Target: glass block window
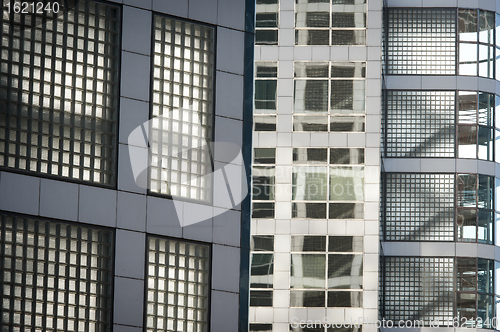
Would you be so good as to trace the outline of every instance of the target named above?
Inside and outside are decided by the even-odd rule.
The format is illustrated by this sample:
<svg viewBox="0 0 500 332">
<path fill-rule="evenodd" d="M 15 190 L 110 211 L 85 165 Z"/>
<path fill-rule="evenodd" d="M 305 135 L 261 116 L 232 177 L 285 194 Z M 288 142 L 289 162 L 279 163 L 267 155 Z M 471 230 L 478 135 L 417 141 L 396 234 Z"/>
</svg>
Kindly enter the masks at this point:
<svg viewBox="0 0 500 332">
<path fill-rule="evenodd" d="M 254 112 L 254 131 L 276 131 L 277 90 L 277 86 L 278 82 L 277 77 L 277 62 L 256 62 L 255 94 L 255 98 L 254 103 L 255 107 Z"/>
<path fill-rule="evenodd" d="M 276 162 L 276 148 L 254 148 L 254 162 L 252 172 L 252 218 L 274 218 L 275 213 L 275 194 L 276 186 L 275 182 Z"/>
<path fill-rule="evenodd" d="M 71 5 L 69 1 L 59 1 L 60 9 L 58 14 L 45 11 L 41 14 L 4 13 L 0 20 L 2 27 L 2 60 L 0 68 L 0 166 L 75 180 L 114 186 L 116 176 L 116 127 L 118 100 L 120 37 L 120 7 L 92 1 L 81 1 Z"/>
<path fill-rule="evenodd" d="M 157 15 L 154 19 L 154 53 L 152 57 L 153 76 L 152 97 L 152 118 L 150 132 L 151 149 L 150 192 L 207 202 L 211 200 L 212 181 L 211 177 L 212 167 L 208 145 L 212 140 L 213 108 L 214 48 L 214 28 L 169 18 Z"/>
<path fill-rule="evenodd" d="M 455 157 L 455 91 L 409 91 L 387 90 L 386 95 L 385 134 L 385 157 Z"/>
<path fill-rule="evenodd" d="M 157 331 L 184 331 L 203 332 L 208 331 L 210 257 L 210 246 L 181 241 L 152 237 L 148 237 L 147 265 L 146 306 L 146 331 L 150 332 Z"/>
<path fill-rule="evenodd" d="M 278 34 L 279 12 L 279 0 L 256 0 L 256 8 L 255 45 L 278 45 Z"/>
<path fill-rule="evenodd" d="M 291 248 L 290 307 L 362 307 L 363 269 L 363 237 L 353 236 L 327 236 L 305 235 L 291 235 Z"/>
<path fill-rule="evenodd" d="M 309 219 L 364 219 L 364 167 L 359 165 L 364 164 L 364 148 L 293 148 L 292 187 L 292 218 Z"/>
<path fill-rule="evenodd" d="M 364 132 L 365 115 L 365 89 L 366 63 L 362 62 L 298 62 L 294 62 L 294 92 L 293 131 L 356 132 Z"/>
<path fill-rule="evenodd" d="M 454 241 L 455 207 L 455 174 L 431 174 L 385 173 L 385 199 L 382 211 L 382 222 L 384 229 L 385 240 L 390 241 Z"/>
<path fill-rule="evenodd" d="M 101 229 L 85 227 L 80 225 L 33 219 L 7 214 L 0 214 L 0 264 L 2 268 L 0 275 L 2 306 L 2 318 L 0 325 L 3 331 L 111 331 L 113 264 L 113 232 Z"/>
<path fill-rule="evenodd" d="M 495 178 L 480 174 L 457 174 L 456 182 L 457 198 L 456 225 L 457 223 L 457 241 L 462 242 L 475 242 L 493 244 L 494 206 Z"/>
<path fill-rule="evenodd" d="M 295 7 L 295 45 L 366 45 L 366 0 L 296 0 Z"/>
<path fill-rule="evenodd" d="M 456 9 L 436 9 L 388 8 L 388 13 L 387 68 L 387 74 L 420 75 L 456 75 L 456 26 L 457 14 Z"/>
<path fill-rule="evenodd" d="M 250 282 L 250 306 L 272 306 L 273 300 L 274 270 L 274 235 L 253 235 L 251 239 L 251 259 Z"/>
<path fill-rule="evenodd" d="M 454 314 L 454 259 L 443 257 L 391 257 L 387 256 L 383 258 L 384 280 L 384 285 L 382 297 L 382 318 L 396 322 L 403 320 L 422 320 L 425 326 L 429 326 L 431 322 L 439 321 L 441 325 L 449 320 L 453 322 Z"/>
</svg>

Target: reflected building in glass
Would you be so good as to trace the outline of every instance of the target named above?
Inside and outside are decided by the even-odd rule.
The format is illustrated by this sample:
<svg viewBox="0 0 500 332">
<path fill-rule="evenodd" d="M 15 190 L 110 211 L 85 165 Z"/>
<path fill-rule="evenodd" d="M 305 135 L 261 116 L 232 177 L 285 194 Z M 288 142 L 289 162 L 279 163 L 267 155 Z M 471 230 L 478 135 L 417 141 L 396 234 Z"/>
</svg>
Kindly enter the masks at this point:
<svg viewBox="0 0 500 332">
<path fill-rule="evenodd" d="M 366 0 L 257 0 L 256 9 L 255 82 L 252 219 L 250 295 L 250 331 L 332 331 L 324 326 L 300 327 L 295 323 L 308 320 L 346 322 L 363 317 L 374 321 L 378 318 L 379 233 L 380 179 L 382 31 L 383 2 Z M 366 326 L 351 330 L 375 331 Z"/>
<path fill-rule="evenodd" d="M 417 321 L 417 327 L 463 327 L 497 329 L 500 295 L 500 257 L 496 248 L 499 243 L 497 190 L 500 186 L 500 115 L 496 116 L 496 107 L 500 107 L 500 14 L 500 7 L 496 1 L 346 0 L 258 0 L 256 10 L 254 148 L 251 276 L 250 281 L 250 331 L 331 332 L 338 329 L 314 323 L 326 319 L 330 322 L 385 319 Z M 375 325 L 364 324 L 347 330 L 376 331 Z M 301 320 L 312 320 L 312 326 L 298 326 Z"/>
</svg>

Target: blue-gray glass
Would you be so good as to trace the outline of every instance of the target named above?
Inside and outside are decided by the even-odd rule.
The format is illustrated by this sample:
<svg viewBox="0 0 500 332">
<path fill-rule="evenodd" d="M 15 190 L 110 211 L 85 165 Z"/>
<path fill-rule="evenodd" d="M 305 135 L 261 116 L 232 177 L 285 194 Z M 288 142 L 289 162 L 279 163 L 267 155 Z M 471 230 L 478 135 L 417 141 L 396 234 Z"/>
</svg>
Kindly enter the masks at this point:
<svg viewBox="0 0 500 332">
<path fill-rule="evenodd" d="M 477 299 L 477 328 L 492 329 L 496 328 L 492 324 L 492 319 L 495 317 L 494 312 L 495 305 L 494 300 L 494 296 L 486 294 L 478 294 Z"/>
<path fill-rule="evenodd" d="M 484 127 L 479 125 L 477 136 L 478 134 L 477 141 L 478 146 L 477 149 L 478 154 L 477 158 L 483 160 L 493 161 L 494 141 L 493 137 L 494 133 L 493 132 L 493 128 Z"/>
<path fill-rule="evenodd" d="M 363 285 L 363 254 L 330 254 L 328 257 L 328 273 L 327 280 L 329 289 L 362 289 Z"/>
<path fill-rule="evenodd" d="M 276 149 L 274 148 L 255 148 L 254 151 L 254 164 L 274 164 L 276 160 Z"/>
<path fill-rule="evenodd" d="M 251 290 L 250 293 L 250 306 L 267 307 L 272 307 L 273 305 L 273 291 L 263 291 Z"/>
<path fill-rule="evenodd" d="M 325 307 L 325 291 L 298 291 L 294 290 L 290 292 L 290 307 Z"/>
<path fill-rule="evenodd" d="M 471 292 L 475 292 L 477 289 L 477 283 L 476 279 L 477 275 L 477 271 L 476 258 L 469 258 L 457 257 L 456 261 L 457 280 L 456 278 L 457 285 L 457 291 Z"/>
<path fill-rule="evenodd" d="M 252 205 L 252 218 L 261 219 L 265 219 L 274 218 L 274 211 L 275 203 L 273 202 L 266 203 L 260 202 L 253 202 Z"/>
<path fill-rule="evenodd" d="M 293 148 L 293 163 L 300 164 L 327 164 L 328 149 L 324 148 Z"/>
<path fill-rule="evenodd" d="M 473 174 L 457 174 L 457 202 L 458 206 L 463 207 L 476 207 L 477 189 L 477 175 Z"/>
<path fill-rule="evenodd" d="M 326 251 L 326 236 L 317 236 L 295 235 L 291 235 L 291 251 L 301 251 L 306 252 L 311 251 L 322 252 Z"/>
<path fill-rule="evenodd" d="M 324 289 L 325 285 L 326 258 L 326 254 L 291 254 L 291 267 L 290 288 L 301 289 L 313 288 Z"/>
<path fill-rule="evenodd" d="M 255 288 L 273 288 L 273 269 L 274 255 L 270 253 L 271 254 L 257 253 L 252 253 L 251 257 L 251 266 L 250 287 Z"/>
<path fill-rule="evenodd" d="M 363 237 L 359 236 L 330 236 L 329 241 L 328 252 L 363 252 Z"/>
<path fill-rule="evenodd" d="M 493 244 L 493 239 L 494 215 L 493 211 L 483 210 L 478 210 L 477 225 L 478 242 L 480 243 Z"/>
<path fill-rule="evenodd" d="M 481 258 L 478 258 L 478 293 L 487 293 L 494 294 L 494 285 L 493 281 L 494 277 L 494 262 L 495 261 Z"/>
<path fill-rule="evenodd" d="M 479 92 L 478 95 L 479 106 L 478 117 L 478 124 L 486 126 L 494 126 L 494 120 L 495 100 L 495 96 L 496 95 L 484 92 Z"/>
<path fill-rule="evenodd" d="M 251 250 L 254 251 L 274 251 L 274 236 L 272 235 L 253 235 L 251 241 Z"/>
<path fill-rule="evenodd" d="M 327 307 L 348 307 L 361 308 L 363 305 L 363 292 L 359 291 L 329 291 L 328 294 Z"/>
<path fill-rule="evenodd" d="M 255 79 L 255 106 L 256 112 L 261 113 L 266 113 L 265 109 L 266 110 L 276 110 L 276 96 L 277 80 L 263 80 Z"/>
<path fill-rule="evenodd" d="M 327 203 L 302 203 L 296 202 L 298 203 L 292 203 L 292 218 L 301 219 L 327 219 Z"/>
<path fill-rule="evenodd" d="M 486 209 L 493 209 L 493 195 L 495 186 L 494 184 L 495 178 L 485 175 L 479 174 L 478 177 L 479 186 L 478 189 L 478 207 Z"/>
</svg>

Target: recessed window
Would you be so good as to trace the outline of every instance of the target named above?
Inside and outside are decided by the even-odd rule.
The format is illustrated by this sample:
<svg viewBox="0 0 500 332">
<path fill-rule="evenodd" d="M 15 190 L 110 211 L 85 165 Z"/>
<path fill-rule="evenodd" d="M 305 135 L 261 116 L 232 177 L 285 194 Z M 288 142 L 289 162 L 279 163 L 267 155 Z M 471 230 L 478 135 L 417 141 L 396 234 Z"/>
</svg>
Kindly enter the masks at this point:
<svg viewBox="0 0 500 332">
<path fill-rule="evenodd" d="M 112 311 L 113 253 L 113 232 L 97 228 L 92 228 L 80 225 L 41 220 L 6 214 L 0 214 L 0 264 L 2 268 L 0 280 L 2 304 L 2 320 L 0 324 L 3 330 L 26 330 L 35 331 L 39 330 L 70 331 L 111 331 Z"/>
<path fill-rule="evenodd" d="M 211 178 L 212 166 L 209 142 L 212 142 L 213 114 L 214 43 L 214 28 L 160 16 L 154 16 L 154 54 L 152 58 L 153 72 L 151 138 L 151 150 L 150 192 L 207 202 L 211 201 L 212 176 Z"/>
<path fill-rule="evenodd" d="M 118 105 L 118 80 L 120 45 L 120 8 L 99 2 L 81 1 L 70 7 L 66 0 L 61 5 L 59 14 L 45 12 L 41 14 L 4 13 L 2 17 L 2 61 L 0 72 L 0 166 L 70 179 L 107 185 L 114 185 L 116 178 L 116 125 Z"/>
<path fill-rule="evenodd" d="M 210 246 L 181 241 L 152 237 L 148 237 L 146 296 L 146 331 L 192 331 L 203 332 L 208 330 L 209 296 L 210 286 L 209 282 L 210 260 Z"/>
</svg>

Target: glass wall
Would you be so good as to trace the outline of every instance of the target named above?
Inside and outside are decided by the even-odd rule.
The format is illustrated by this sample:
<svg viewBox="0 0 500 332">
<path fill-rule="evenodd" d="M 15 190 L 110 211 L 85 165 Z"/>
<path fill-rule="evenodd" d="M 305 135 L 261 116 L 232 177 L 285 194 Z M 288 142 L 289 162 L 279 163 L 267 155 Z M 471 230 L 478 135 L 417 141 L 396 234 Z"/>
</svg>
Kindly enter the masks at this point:
<svg viewBox="0 0 500 332">
<path fill-rule="evenodd" d="M 316 131 L 325 132 L 365 132 L 365 90 L 366 62 L 294 62 L 294 98 L 293 121 L 293 131 L 312 132 Z"/>
<path fill-rule="evenodd" d="M 255 42 L 256 45 L 278 45 L 278 35 L 279 13 L 279 0 L 256 0 L 256 11 Z"/>
<path fill-rule="evenodd" d="M 92 1 L 77 2 L 75 6 L 68 7 L 68 1 L 63 1 L 58 14 L 46 11 L 39 14 L 5 13 L 0 20 L 2 24 L 2 62 L 0 68 L 0 166 L 75 180 L 113 186 L 116 181 L 116 146 L 120 45 L 120 7 Z"/>
<path fill-rule="evenodd" d="M 256 62 L 255 86 L 254 113 L 254 131 L 276 131 L 277 119 L 276 115 L 277 107 L 277 87 L 278 81 L 277 62 Z"/>
<path fill-rule="evenodd" d="M 252 169 L 252 188 L 253 192 L 252 197 L 252 218 L 274 218 L 275 213 L 275 189 L 276 191 L 275 177 L 276 167 L 275 162 L 276 148 L 254 148 L 254 165 Z"/>
<path fill-rule="evenodd" d="M 273 305 L 274 266 L 274 235 L 253 235 L 251 241 L 251 260 L 250 283 L 250 306 L 269 307 Z"/>
</svg>

